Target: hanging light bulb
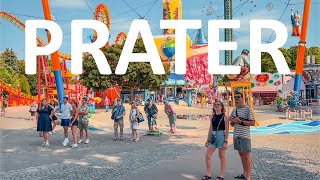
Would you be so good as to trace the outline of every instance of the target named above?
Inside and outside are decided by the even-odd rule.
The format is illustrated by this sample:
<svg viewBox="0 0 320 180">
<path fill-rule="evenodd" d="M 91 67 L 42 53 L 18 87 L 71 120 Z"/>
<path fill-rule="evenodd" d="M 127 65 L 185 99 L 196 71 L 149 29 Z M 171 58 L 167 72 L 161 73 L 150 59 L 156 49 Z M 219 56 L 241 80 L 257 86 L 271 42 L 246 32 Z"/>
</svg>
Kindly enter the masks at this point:
<svg viewBox="0 0 320 180">
<path fill-rule="evenodd" d="M 273 5 L 270 1 L 266 6 L 266 10 L 269 11 L 271 11 L 273 9 Z"/>
<path fill-rule="evenodd" d="M 208 16 L 213 14 L 214 8 L 213 9 L 213 4 L 214 3 L 210 2 L 207 9 L 207 14 Z"/>
<path fill-rule="evenodd" d="M 56 20 L 54 16 L 52 14 L 51 16 L 51 20 L 54 21 Z"/>
</svg>

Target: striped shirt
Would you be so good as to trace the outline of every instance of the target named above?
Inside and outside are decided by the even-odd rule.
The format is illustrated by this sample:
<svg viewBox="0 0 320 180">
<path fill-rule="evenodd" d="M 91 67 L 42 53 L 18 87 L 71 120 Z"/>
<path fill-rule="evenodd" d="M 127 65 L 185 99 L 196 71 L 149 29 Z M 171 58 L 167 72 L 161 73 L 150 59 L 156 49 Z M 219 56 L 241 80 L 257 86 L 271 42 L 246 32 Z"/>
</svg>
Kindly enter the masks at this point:
<svg viewBox="0 0 320 180">
<path fill-rule="evenodd" d="M 230 119 L 232 119 L 236 117 L 239 117 L 240 120 L 249 121 L 253 121 L 254 119 L 254 117 L 253 112 L 249 106 L 245 106 L 241 108 L 237 108 L 233 110 L 230 116 Z M 250 139 L 250 126 L 245 126 L 237 124 L 235 124 L 234 127 L 234 137 L 238 137 Z"/>
</svg>

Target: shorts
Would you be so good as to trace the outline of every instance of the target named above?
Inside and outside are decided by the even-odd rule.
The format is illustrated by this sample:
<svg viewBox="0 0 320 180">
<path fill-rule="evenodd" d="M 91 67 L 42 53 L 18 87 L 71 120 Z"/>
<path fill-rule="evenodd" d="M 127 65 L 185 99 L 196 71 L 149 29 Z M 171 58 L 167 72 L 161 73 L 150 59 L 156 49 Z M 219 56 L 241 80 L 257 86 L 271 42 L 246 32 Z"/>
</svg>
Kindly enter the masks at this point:
<svg viewBox="0 0 320 180">
<path fill-rule="evenodd" d="M 79 123 L 78 128 L 81 130 L 90 128 L 87 126 L 89 125 L 89 121 L 87 120 L 88 121 L 84 120 L 79 120 Z"/>
<path fill-rule="evenodd" d="M 171 125 L 176 124 L 176 115 L 169 115 L 169 124 Z"/>
<path fill-rule="evenodd" d="M 225 130 L 219 130 L 217 131 L 212 131 L 211 138 L 209 144 L 210 147 L 221 148 L 223 147 L 225 139 Z"/>
<path fill-rule="evenodd" d="M 70 124 L 70 119 L 61 119 L 61 126 L 69 126 Z"/>
<path fill-rule="evenodd" d="M 71 125 L 74 126 L 78 126 L 79 125 L 79 121 L 77 120 Z M 71 119 L 71 123 L 73 120 L 74 119 Z"/>
<path fill-rule="evenodd" d="M 234 149 L 239 151 L 246 152 L 251 152 L 251 139 L 244 138 L 238 137 L 234 137 Z"/>
<path fill-rule="evenodd" d="M 52 119 L 53 121 L 58 120 L 55 114 L 53 117 L 52 115 Z"/>
</svg>

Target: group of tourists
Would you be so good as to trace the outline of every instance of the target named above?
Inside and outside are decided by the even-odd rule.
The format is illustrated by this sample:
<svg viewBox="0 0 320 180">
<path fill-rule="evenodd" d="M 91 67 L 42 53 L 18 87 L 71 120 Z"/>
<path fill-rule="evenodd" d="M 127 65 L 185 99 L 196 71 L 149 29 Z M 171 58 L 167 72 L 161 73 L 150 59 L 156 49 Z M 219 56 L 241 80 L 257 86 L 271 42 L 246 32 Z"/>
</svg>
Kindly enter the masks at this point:
<svg viewBox="0 0 320 180">
<path fill-rule="evenodd" d="M 243 94 L 236 91 L 235 96 L 236 107 L 229 117 L 225 114 L 225 109 L 222 101 L 215 101 L 213 107 L 213 112 L 211 120 L 206 143 L 207 150 L 205 155 L 207 171 L 207 175 L 202 177 L 203 180 L 212 179 L 212 156 L 214 151 L 218 148 L 221 167 L 219 176 L 215 180 L 223 180 L 226 167 L 226 153 L 229 135 L 229 124 L 234 128 L 234 149 L 238 151 L 243 167 L 243 173 L 234 178 L 251 180 L 252 159 L 251 154 L 251 147 L 250 126 L 255 126 L 255 120 L 251 108 L 243 103 Z M 89 112 L 88 100 L 85 98 L 82 99 L 81 105 L 78 105 L 77 101 L 73 99 L 69 102 L 68 97 L 64 97 L 63 104 L 59 107 L 56 101 L 51 101 L 48 105 L 46 100 L 42 100 L 39 106 L 34 102 L 30 106 L 31 117 L 37 119 L 37 130 L 44 139 L 43 146 L 48 148 L 49 144 L 49 134 L 56 134 L 55 129 L 57 125 L 57 113 L 61 111 L 61 126 L 63 126 L 65 139 L 62 143 L 63 146 L 67 146 L 69 142 L 68 135 L 68 129 L 71 129 L 73 140 L 72 148 L 76 148 L 82 142 L 89 144 L 88 116 Z M 117 99 L 117 103 L 113 108 L 111 118 L 114 122 L 114 141 L 123 140 L 124 118 L 126 114 L 126 110 L 122 103 L 121 99 Z M 130 125 L 132 132 L 132 136 L 131 140 L 135 142 L 139 142 L 139 125 L 144 119 L 142 114 L 135 101 L 132 101 L 129 116 Z M 158 108 L 152 99 L 148 99 L 148 103 L 144 107 L 144 111 L 147 117 L 149 130 L 151 131 L 155 130 L 157 123 Z M 165 105 L 164 110 L 168 117 L 170 126 L 170 133 L 176 133 L 176 111 L 166 98 L 162 101 Z M 78 127 L 80 131 L 80 140 L 77 142 L 77 131 Z M 83 129 L 86 133 L 86 138 L 84 142 Z M 118 129 L 120 129 L 120 136 L 118 136 Z"/>
<path fill-rule="evenodd" d="M 42 100 L 39 106 L 34 101 L 30 107 L 31 119 L 36 119 L 37 125 L 37 131 L 40 131 L 39 135 L 44 138 L 44 142 L 43 142 L 42 146 L 47 147 L 49 146 L 49 134 L 56 134 L 55 130 L 58 123 L 57 113 L 61 112 L 61 125 L 64 130 L 64 140 L 61 144 L 65 147 L 69 144 L 68 133 L 68 129 L 70 128 L 72 133 L 73 139 L 73 144 L 70 146 L 73 148 L 77 148 L 79 144 L 83 142 L 88 145 L 89 141 L 89 128 L 88 130 L 89 121 L 88 116 L 89 112 L 89 108 L 87 99 L 85 98 L 82 99 L 81 105 L 78 104 L 77 100 L 71 99 L 69 105 L 69 98 L 64 96 L 63 100 L 63 104 L 59 107 L 58 103 L 52 100 L 51 100 L 49 105 L 46 100 Z M 77 139 L 77 128 L 80 132 L 80 137 L 79 142 Z M 84 141 L 83 132 L 84 130 L 86 133 L 86 138 Z"/>
<path fill-rule="evenodd" d="M 223 180 L 226 167 L 226 156 L 225 154 L 227 149 L 229 132 L 229 123 L 234 129 L 234 149 L 238 151 L 242 162 L 243 168 L 243 173 L 234 178 L 241 179 L 245 179 L 250 180 L 251 178 L 252 161 L 251 152 L 251 147 L 250 126 L 255 126 L 255 120 L 252 111 L 250 107 L 244 104 L 243 100 L 243 96 L 241 92 L 236 92 L 234 98 L 235 96 L 236 108 L 232 112 L 230 116 L 225 115 L 225 109 L 223 104 L 220 100 L 215 102 L 213 108 L 213 114 L 211 120 L 207 138 L 205 145 L 207 149 L 205 157 L 206 161 L 207 173 L 202 179 L 205 180 L 212 179 L 212 155 L 216 148 L 219 150 L 219 155 L 221 167 L 219 176 L 215 180 Z"/>
<path fill-rule="evenodd" d="M 124 117 L 126 114 L 126 110 L 122 103 L 121 99 L 117 99 L 117 104 L 113 107 L 111 119 L 114 120 L 114 141 L 120 140 L 121 142 L 123 139 Z M 144 119 L 140 109 L 138 108 L 137 104 L 134 100 L 132 103 L 131 101 L 131 107 L 129 115 L 130 126 L 132 130 L 132 136 L 131 140 L 135 142 L 139 142 L 139 125 Z M 144 111 L 146 115 L 148 122 L 149 131 L 155 131 L 157 128 L 157 123 L 158 109 L 156 105 L 157 104 L 154 104 L 152 99 L 148 99 L 148 103 L 144 106 Z M 175 133 L 176 131 L 176 112 L 172 105 L 166 99 L 163 101 L 165 105 L 165 112 L 168 116 L 170 127 L 170 131 L 168 132 Z M 119 130 L 117 129 L 120 129 L 120 137 L 118 137 Z"/>
</svg>

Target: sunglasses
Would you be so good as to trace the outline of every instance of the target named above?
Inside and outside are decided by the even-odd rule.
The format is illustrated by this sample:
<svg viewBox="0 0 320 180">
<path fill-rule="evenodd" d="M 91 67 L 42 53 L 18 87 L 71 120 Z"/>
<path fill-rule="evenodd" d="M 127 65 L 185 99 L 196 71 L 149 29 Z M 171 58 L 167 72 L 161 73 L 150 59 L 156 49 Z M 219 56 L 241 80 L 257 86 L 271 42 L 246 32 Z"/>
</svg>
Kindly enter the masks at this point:
<svg viewBox="0 0 320 180">
<path fill-rule="evenodd" d="M 221 106 L 221 104 L 219 103 L 215 104 L 213 105 L 215 106 Z"/>
<path fill-rule="evenodd" d="M 235 99 L 239 99 L 243 97 L 240 96 L 235 96 Z"/>
</svg>

